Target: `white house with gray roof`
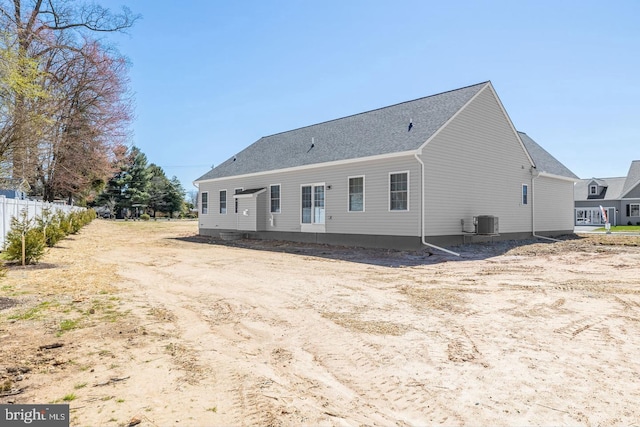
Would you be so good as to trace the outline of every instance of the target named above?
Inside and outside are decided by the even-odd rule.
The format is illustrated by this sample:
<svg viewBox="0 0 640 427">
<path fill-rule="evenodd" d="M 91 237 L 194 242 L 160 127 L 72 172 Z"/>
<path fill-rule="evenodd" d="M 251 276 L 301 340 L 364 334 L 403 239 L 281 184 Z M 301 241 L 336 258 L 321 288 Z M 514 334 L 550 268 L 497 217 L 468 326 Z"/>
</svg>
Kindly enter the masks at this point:
<svg viewBox="0 0 640 427">
<path fill-rule="evenodd" d="M 516 132 L 490 81 L 262 138 L 194 181 L 199 188 L 199 233 L 216 237 L 225 232 L 239 232 L 253 238 L 341 244 L 375 247 L 416 248 L 422 245 L 450 245 L 489 236 L 498 239 L 526 238 L 535 235 L 553 236 L 573 232 L 573 187 L 577 177 L 525 134 Z"/>
<path fill-rule="evenodd" d="M 640 225 L 640 160 L 636 160 L 631 163 L 628 173 L 625 177 L 595 178 L 581 180 L 576 183 L 574 195 L 575 199 L 575 225 L 601 225 L 606 224 L 606 217 L 612 225 Z M 603 216 L 603 210 L 608 217 Z"/>
</svg>

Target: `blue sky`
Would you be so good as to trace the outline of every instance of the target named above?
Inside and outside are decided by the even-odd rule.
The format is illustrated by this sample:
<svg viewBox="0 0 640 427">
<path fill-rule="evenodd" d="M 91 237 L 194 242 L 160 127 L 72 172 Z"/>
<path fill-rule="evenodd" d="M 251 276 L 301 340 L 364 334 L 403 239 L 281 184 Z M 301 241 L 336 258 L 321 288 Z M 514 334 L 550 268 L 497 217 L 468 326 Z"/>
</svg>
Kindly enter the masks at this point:
<svg viewBox="0 0 640 427">
<path fill-rule="evenodd" d="M 516 128 L 528 134 L 581 178 L 625 176 L 631 161 L 640 157 L 640 0 L 588 1 L 403 1 L 252 1 L 232 2 L 195 0 L 167 2 L 106 0 L 99 3 L 114 8 L 124 4 L 144 17 L 125 35 L 110 35 L 106 38 L 131 60 L 130 78 L 136 106 L 132 143 L 141 148 L 150 161 L 161 166 L 169 177 L 176 175 L 188 190 L 195 190 L 191 182 L 261 137 L 490 80 Z"/>
</svg>

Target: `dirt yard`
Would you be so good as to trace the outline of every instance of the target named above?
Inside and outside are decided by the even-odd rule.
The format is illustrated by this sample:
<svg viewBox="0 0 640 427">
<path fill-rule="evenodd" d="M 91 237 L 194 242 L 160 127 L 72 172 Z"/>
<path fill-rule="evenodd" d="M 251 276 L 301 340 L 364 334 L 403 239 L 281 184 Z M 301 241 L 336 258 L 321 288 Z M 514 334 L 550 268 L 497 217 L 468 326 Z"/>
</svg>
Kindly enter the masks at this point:
<svg viewBox="0 0 640 427">
<path fill-rule="evenodd" d="M 98 220 L 50 251 L 42 263 L 32 268 L 11 267 L 0 283 L 0 403 L 70 403 L 73 426 L 139 426 L 420 425 L 535 425 L 640 426 L 640 237 L 598 236 L 551 243 L 476 245 L 460 247 L 462 258 L 436 253 L 363 250 L 323 246 L 238 241 L 228 245 L 197 237 L 197 222 L 114 222 Z"/>
</svg>

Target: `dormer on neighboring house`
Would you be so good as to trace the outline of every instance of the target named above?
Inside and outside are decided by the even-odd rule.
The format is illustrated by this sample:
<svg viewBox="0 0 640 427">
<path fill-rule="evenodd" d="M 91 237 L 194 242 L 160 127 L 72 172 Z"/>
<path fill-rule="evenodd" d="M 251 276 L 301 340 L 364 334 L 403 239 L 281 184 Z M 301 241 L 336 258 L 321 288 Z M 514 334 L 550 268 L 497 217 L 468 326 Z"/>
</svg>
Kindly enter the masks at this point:
<svg viewBox="0 0 640 427">
<path fill-rule="evenodd" d="M 587 198 L 588 200 L 595 199 L 604 199 L 608 188 L 608 186 L 605 180 L 593 178 L 589 183 L 587 187 L 588 191 Z"/>
</svg>

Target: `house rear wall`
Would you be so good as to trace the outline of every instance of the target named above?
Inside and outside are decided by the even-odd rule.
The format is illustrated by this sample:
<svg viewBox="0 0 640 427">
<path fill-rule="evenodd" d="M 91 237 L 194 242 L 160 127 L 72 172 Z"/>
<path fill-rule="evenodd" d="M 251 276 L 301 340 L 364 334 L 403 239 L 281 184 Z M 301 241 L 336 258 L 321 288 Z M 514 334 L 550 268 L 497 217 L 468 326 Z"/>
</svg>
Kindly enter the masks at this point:
<svg viewBox="0 0 640 427">
<path fill-rule="evenodd" d="M 200 193 L 209 192 L 208 213 L 199 215 L 201 234 L 207 234 L 206 230 L 236 230 L 237 221 L 234 206 L 233 194 L 236 188 L 266 188 L 265 199 L 260 214 L 266 217 L 266 231 L 286 233 L 301 232 L 301 185 L 320 183 L 325 183 L 325 233 L 340 234 L 367 234 L 383 236 L 419 236 L 420 218 L 420 199 L 419 195 L 420 171 L 419 164 L 412 155 L 330 166 L 316 167 L 295 171 L 277 172 L 205 182 L 200 182 Z M 409 172 L 409 211 L 389 211 L 389 174 L 395 172 Z M 348 212 L 348 177 L 364 176 L 365 195 L 364 212 Z M 270 213 L 270 196 L 269 185 L 280 184 L 281 213 Z M 220 214 L 219 191 L 227 189 L 227 214 Z M 273 227 L 270 219 L 273 215 Z"/>
</svg>

